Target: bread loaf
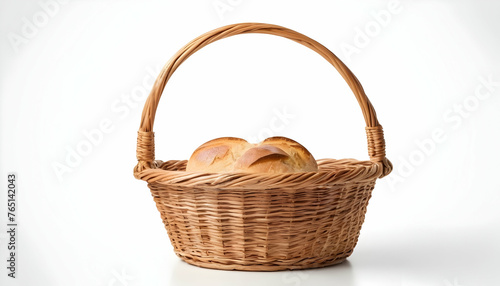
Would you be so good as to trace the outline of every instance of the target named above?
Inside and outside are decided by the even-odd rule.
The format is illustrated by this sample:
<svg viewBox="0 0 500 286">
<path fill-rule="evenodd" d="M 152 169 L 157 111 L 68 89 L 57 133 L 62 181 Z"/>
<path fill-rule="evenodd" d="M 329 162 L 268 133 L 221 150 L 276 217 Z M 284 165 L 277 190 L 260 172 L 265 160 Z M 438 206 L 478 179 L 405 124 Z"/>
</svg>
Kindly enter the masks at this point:
<svg viewBox="0 0 500 286">
<path fill-rule="evenodd" d="M 311 153 L 303 146 L 294 140 L 284 137 L 274 137 L 268 138 L 257 144 L 252 144 L 241 138 L 227 137 L 223 137 L 206 142 L 195 150 L 188 162 L 186 171 L 191 172 L 221 173 L 228 172 L 270 173 L 318 172 L 317 164 Z"/>
</svg>

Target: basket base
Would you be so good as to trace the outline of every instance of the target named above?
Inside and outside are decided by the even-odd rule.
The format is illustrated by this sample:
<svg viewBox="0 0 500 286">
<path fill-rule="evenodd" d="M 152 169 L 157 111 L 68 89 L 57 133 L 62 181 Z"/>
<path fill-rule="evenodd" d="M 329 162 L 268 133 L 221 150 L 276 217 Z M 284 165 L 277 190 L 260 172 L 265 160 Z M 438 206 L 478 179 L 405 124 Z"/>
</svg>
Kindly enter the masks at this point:
<svg viewBox="0 0 500 286">
<path fill-rule="evenodd" d="M 306 269 L 319 268 L 331 266 L 339 264 L 345 261 L 349 255 L 331 260 L 321 262 L 317 262 L 308 264 L 306 263 L 286 265 L 269 265 L 247 264 L 249 265 L 241 264 L 225 264 L 213 261 L 209 262 L 194 260 L 190 258 L 177 253 L 177 256 L 181 258 L 185 262 L 192 265 L 204 268 L 220 270 L 228 270 L 248 271 L 265 272 L 276 271 L 295 270 Z"/>
</svg>

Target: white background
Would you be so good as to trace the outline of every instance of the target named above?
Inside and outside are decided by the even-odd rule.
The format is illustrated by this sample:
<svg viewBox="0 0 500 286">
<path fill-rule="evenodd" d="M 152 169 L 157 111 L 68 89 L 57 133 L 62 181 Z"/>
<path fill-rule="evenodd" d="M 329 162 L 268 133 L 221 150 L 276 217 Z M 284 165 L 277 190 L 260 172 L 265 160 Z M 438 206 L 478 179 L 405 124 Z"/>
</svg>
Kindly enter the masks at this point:
<svg viewBox="0 0 500 286">
<path fill-rule="evenodd" d="M 238 1 L 234 0 L 184 1 L 24 1 L 8 0 L 0 3 L 0 138 L 1 179 L 0 285 L 441 285 L 500 285 L 500 185 L 499 181 L 500 109 L 499 3 L 495 1 L 377 1 Z M 177 50 L 194 37 L 217 27 L 236 22 L 266 22 L 288 27 L 314 38 L 335 52 L 357 75 L 375 107 L 386 134 L 387 154 L 396 167 L 392 175 L 377 182 L 358 244 L 348 261 L 338 266 L 304 271 L 265 273 L 215 271 L 187 265 L 175 256 L 146 184 L 133 178 L 136 136 L 144 101 L 158 71 Z M 266 35 L 236 36 L 206 47 L 182 65 L 169 82 L 159 106 L 156 124 L 156 159 L 188 159 L 195 147 L 218 136 L 236 136 L 255 140 L 268 134 L 288 136 L 304 144 L 317 158 L 367 158 L 363 118 L 354 97 L 336 70 L 312 51 L 288 40 Z M 18 266 L 16 280 L 6 277 L 6 174 L 11 171 L 18 172 Z M 85 134 L 94 134 L 92 143 Z"/>
</svg>

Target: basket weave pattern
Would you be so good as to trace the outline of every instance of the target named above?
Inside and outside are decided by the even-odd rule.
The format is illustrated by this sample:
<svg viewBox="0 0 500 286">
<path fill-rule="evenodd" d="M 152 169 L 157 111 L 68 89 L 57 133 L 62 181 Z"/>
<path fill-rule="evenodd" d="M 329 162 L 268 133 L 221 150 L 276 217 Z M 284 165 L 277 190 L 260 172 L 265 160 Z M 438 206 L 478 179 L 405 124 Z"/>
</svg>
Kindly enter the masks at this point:
<svg viewBox="0 0 500 286">
<path fill-rule="evenodd" d="M 175 55 L 162 70 L 145 105 L 138 134 L 137 151 L 138 163 L 134 170 L 134 176 L 147 182 L 166 228 L 175 253 L 186 262 L 203 267 L 232 270 L 270 271 L 289 269 L 300 269 L 326 266 L 342 262 L 351 254 L 357 242 L 368 204 L 376 179 L 389 174 L 392 169 L 391 163 L 385 156 L 385 145 L 382 128 L 378 122 L 374 109 L 355 76 L 334 54 L 317 42 L 297 32 L 275 25 L 252 23 L 225 26 L 207 33 L 190 42 Z M 270 174 L 228 173 L 222 174 L 185 172 L 186 161 L 162 161 L 154 159 L 154 134 L 152 130 L 157 106 L 166 83 L 178 66 L 192 54 L 206 45 L 222 38 L 245 33 L 265 33 L 286 37 L 313 49 L 330 62 L 339 72 L 350 86 L 360 105 L 367 125 L 366 129 L 370 161 L 322 159 L 318 161 L 319 171 L 306 173 Z"/>
</svg>

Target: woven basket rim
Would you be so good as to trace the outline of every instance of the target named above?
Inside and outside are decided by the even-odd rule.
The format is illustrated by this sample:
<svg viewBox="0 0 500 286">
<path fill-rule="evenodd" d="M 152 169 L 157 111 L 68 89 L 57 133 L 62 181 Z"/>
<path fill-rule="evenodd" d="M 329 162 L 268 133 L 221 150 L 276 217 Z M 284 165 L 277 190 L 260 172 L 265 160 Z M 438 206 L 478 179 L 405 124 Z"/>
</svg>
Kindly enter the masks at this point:
<svg viewBox="0 0 500 286">
<path fill-rule="evenodd" d="M 321 185 L 342 184 L 358 183 L 377 179 L 383 173 L 383 167 L 381 163 L 370 161 L 362 161 L 354 159 L 322 159 L 317 160 L 319 171 L 315 172 L 279 173 L 275 174 L 263 173 L 214 173 L 186 172 L 185 167 L 188 160 L 174 160 L 164 161 L 156 160 L 150 169 L 143 171 L 142 178 L 150 183 L 160 184 L 164 184 L 172 186 L 223 189 L 246 189 L 250 188 L 259 189 L 288 188 L 304 188 Z"/>
</svg>

